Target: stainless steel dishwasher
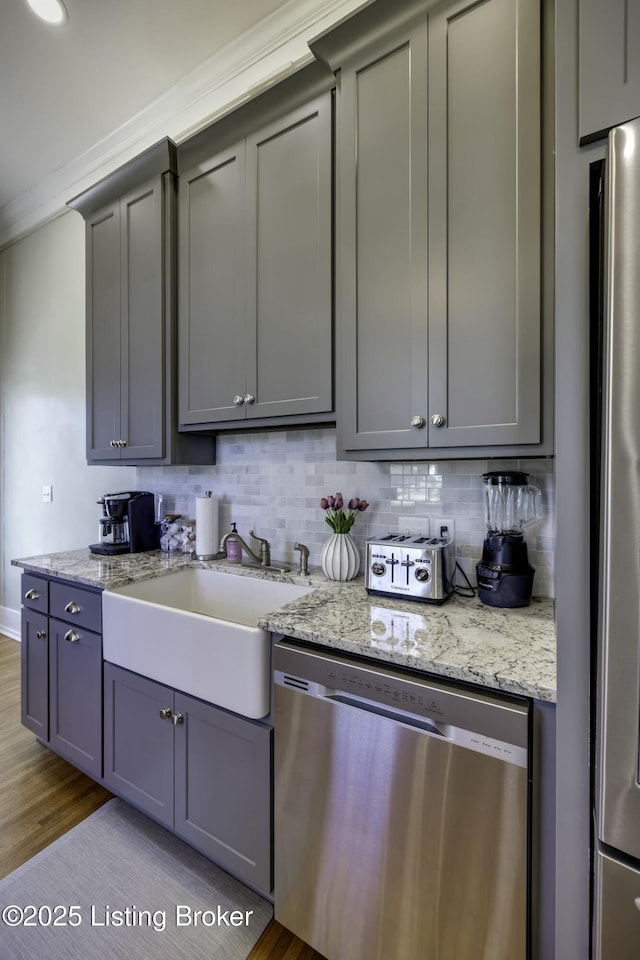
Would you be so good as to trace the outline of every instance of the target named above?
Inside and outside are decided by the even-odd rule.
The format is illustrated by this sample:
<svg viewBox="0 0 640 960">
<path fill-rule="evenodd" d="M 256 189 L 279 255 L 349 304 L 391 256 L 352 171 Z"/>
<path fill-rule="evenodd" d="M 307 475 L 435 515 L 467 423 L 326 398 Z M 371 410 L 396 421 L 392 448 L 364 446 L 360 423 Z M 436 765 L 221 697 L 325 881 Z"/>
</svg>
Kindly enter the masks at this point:
<svg viewBox="0 0 640 960">
<path fill-rule="evenodd" d="M 382 664 L 377 666 L 330 651 L 321 652 L 286 639 L 274 645 L 275 693 L 275 739 L 274 890 L 276 919 L 329 960 L 524 960 L 527 954 L 528 796 L 528 707 L 526 701 L 463 690 Z"/>
</svg>

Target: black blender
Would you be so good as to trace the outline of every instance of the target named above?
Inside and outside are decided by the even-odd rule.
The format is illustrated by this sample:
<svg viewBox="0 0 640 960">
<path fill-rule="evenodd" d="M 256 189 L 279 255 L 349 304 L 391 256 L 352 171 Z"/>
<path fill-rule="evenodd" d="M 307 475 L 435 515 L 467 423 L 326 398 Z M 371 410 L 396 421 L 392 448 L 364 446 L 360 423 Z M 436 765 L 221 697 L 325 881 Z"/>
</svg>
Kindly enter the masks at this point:
<svg viewBox="0 0 640 960">
<path fill-rule="evenodd" d="M 528 484 L 528 474 L 521 472 L 496 471 L 483 474 L 484 490 L 484 513 L 488 536 L 484 540 L 482 558 L 476 566 L 479 599 L 484 603 L 495 607 L 510 608 L 529 605 L 535 570 L 529 565 L 527 547 L 524 537 L 523 529 L 541 519 L 541 493 L 535 486 Z"/>
</svg>

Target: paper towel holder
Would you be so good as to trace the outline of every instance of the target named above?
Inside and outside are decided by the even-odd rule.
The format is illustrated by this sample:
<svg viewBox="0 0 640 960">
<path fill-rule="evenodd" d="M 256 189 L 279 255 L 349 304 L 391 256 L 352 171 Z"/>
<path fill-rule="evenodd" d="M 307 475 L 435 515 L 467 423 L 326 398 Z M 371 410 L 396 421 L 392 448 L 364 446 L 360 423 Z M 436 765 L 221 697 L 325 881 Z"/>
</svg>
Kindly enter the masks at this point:
<svg viewBox="0 0 640 960">
<path fill-rule="evenodd" d="M 194 555 L 196 560 L 205 561 L 217 559 L 221 559 L 220 551 L 215 549 L 217 545 L 217 518 L 215 519 L 213 532 L 212 530 L 214 550 L 206 552 L 198 552 Z M 198 543 L 198 501 L 196 501 L 196 550 Z M 200 499 L 212 501 L 212 490 L 207 490 L 204 497 Z M 199 523 L 202 524 L 202 517 Z M 215 508 L 217 510 L 217 502 Z"/>
</svg>

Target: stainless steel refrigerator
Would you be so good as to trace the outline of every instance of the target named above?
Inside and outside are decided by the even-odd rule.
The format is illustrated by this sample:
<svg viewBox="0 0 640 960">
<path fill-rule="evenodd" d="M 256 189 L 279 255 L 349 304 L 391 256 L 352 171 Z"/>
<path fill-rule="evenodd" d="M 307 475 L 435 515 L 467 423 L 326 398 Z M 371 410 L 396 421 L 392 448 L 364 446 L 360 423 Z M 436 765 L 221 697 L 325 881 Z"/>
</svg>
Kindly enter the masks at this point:
<svg viewBox="0 0 640 960">
<path fill-rule="evenodd" d="M 621 125 L 610 132 L 604 184 L 604 290 L 602 336 L 603 371 L 599 485 L 600 521 L 598 561 L 597 676 L 595 734 L 594 952 L 595 960 L 637 960 L 640 956 L 640 340 L 640 119 Z"/>
</svg>

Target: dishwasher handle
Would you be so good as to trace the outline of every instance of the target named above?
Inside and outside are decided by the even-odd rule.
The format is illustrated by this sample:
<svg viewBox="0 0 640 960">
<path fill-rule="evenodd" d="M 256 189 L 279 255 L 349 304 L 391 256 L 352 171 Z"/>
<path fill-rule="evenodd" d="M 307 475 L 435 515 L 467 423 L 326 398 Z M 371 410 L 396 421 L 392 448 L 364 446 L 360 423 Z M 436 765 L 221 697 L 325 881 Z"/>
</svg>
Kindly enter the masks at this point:
<svg viewBox="0 0 640 960">
<path fill-rule="evenodd" d="M 352 694 L 300 677 L 274 670 L 274 684 L 321 700 L 351 707 L 410 726 L 416 730 L 450 740 L 451 727 L 447 724 L 438 724 L 429 716 L 407 711 L 393 705 L 385 704 Z"/>
<path fill-rule="evenodd" d="M 417 730 L 447 739 L 447 734 L 445 730 L 440 728 L 430 717 L 421 717 L 398 708 L 382 705 L 364 698 L 335 691 L 331 691 L 320 698 L 336 703 L 342 704 L 388 719 L 408 725 Z"/>
</svg>

